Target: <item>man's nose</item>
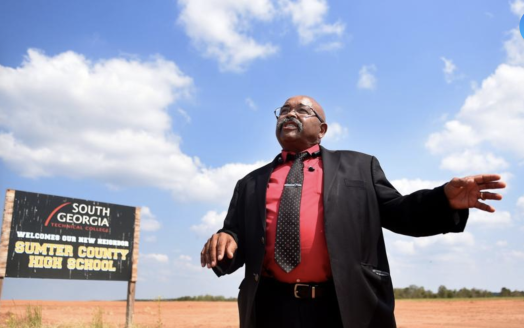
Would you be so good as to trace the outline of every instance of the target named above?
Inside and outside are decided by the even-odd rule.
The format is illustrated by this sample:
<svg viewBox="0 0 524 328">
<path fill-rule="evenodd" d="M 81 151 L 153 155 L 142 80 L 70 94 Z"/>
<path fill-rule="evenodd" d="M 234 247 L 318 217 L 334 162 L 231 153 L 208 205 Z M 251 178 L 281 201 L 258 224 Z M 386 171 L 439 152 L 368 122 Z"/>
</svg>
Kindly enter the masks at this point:
<svg viewBox="0 0 524 328">
<path fill-rule="evenodd" d="M 298 114 L 296 110 L 297 109 L 292 109 L 284 116 L 289 117 L 291 115 L 296 118 L 298 118 Z"/>
</svg>

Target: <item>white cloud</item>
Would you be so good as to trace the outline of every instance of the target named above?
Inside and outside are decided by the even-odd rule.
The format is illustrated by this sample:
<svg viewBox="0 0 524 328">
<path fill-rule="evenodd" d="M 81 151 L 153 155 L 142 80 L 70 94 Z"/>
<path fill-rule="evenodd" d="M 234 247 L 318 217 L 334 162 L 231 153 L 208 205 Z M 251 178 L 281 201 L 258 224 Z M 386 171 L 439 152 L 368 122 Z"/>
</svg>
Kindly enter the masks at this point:
<svg viewBox="0 0 524 328">
<path fill-rule="evenodd" d="M 297 29 L 300 40 L 303 44 L 307 44 L 324 35 L 330 35 L 341 36 L 345 29 L 345 25 L 341 21 L 331 24 L 325 23 L 325 17 L 330 9 L 326 0 L 299 0 L 295 1 L 285 0 L 280 0 L 279 2 L 282 7 L 283 12 L 290 15 L 293 23 Z M 330 47 L 334 47 L 332 43 Z"/>
<path fill-rule="evenodd" d="M 490 213 L 483 211 L 478 210 L 470 212 L 470 217 L 467 224 L 477 226 L 488 229 L 499 228 L 507 228 L 512 226 L 512 221 L 510 212 L 504 211 L 498 211 L 494 213 Z"/>
<path fill-rule="evenodd" d="M 520 142 L 524 137 L 524 106 L 521 105 L 524 101 L 524 67 L 512 66 L 505 64 L 501 64 L 497 69 L 494 74 L 483 81 L 481 87 L 472 95 L 467 98 L 457 117 L 463 124 L 471 126 L 475 134 L 487 142 L 498 148 L 506 149 L 514 153 L 520 157 L 524 157 L 524 143 Z M 441 146 L 446 147 L 446 145 L 441 144 Z"/>
<path fill-rule="evenodd" d="M 470 87 L 472 91 L 477 91 L 479 88 L 478 82 L 475 80 L 471 80 L 470 83 Z"/>
<path fill-rule="evenodd" d="M 222 228 L 223 222 L 227 213 L 226 211 L 219 213 L 215 211 L 208 211 L 201 220 L 201 224 L 191 226 L 190 230 L 194 231 L 198 235 L 202 237 L 208 237 L 214 233 L 221 228 Z"/>
<path fill-rule="evenodd" d="M 185 119 L 186 123 L 191 123 L 191 118 L 188 113 L 184 110 L 180 108 L 176 111 Z"/>
<path fill-rule="evenodd" d="M 375 89 L 377 84 L 377 80 L 374 74 L 377 70 L 376 66 L 374 65 L 365 65 L 360 69 L 359 74 L 359 79 L 357 85 L 358 88 L 361 89 L 373 90 Z"/>
<path fill-rule="evenodd" d="M 442 154 L 447 152 L 460 150 L 478 145 L 481 141 L 481 136 L 476 133 L 471 126 L 465 124 L 457 120 L 452 120 L 445 123 L 445 129 L 441 132 L 431 134 L 428 139 L 425 145 L 433 154 Z"/>
<path fill-rule="evenodd" d="M 504 240 L 499 240 L 501 241 L 497 241 L 496 244 L 499 247 L 504 247 L 508 246 L 508 242 Z"/>
<path fill-rule="evenodd" d="M 184 200 L 196 200 L 226 204 L 229 202 L 235 183 L 241 178 L 253 170 L 262 166 L 266 162 L 257 162 L 253 164 L 232 163 L 216 168 L 209 168 L 201 167 L 198 173 L 191 176 L 187 184 L 176 184 L 174 191 L 174 196 L 179 199 Z M 204 194 L 202 190 L 206 191 Z"/>
<path fill-rule="evenodd" d="M 257 110 L 257 106 L 253 100 L 249 97 L 248 96 L 245 100 L 245 102 L 251 110 L 255 111 Z"/>
<path fill-rule="evenodd" d="M 151 253 L 149 254 L 140 254 L 140 259 L 148 261 L 158 262 L 159 263 L 167 263 L 169 262 L 169 258 L 168 256 L 164 254 Z"/>
<path fill-rule="evenodd" d="M 444 63 L 443 73 L 444 73 L 445 80 L 448 84 L 451 83 L 457 79 L 455 72 L 457 68 L 456 66 L 451 59 L 448 59 L 444 57 L 440 57 L 440 58 Z"/>
<path fill-rule="evenodd" d="M 278 46 L 268 42 L 255 41 L 253 28 L 256 22 L 268 23 L 279 17 L 290 20 L 296 29 L 302 44 L 308 44 L 321 37 L 330 36 L 341 37 L 346 26 L 340 21 L 330 24 L 325 22 L 329 8 L 326 0 L 216 0 L 211 4 L 204 0 L 179 0 L 178 3 L 181 9 L 178 21 L 194 44 L 199 49 L 203 52 L 204 56 L 216 59 L 221 70 L 240 72 L 246 69 L 249 64 L 255 60 L 269 57 L 278 52 Z M 338 40 L 320 46 L 316 49 L 333 51 L 343 46 Z"/>
<path fill-rule="evenodd" d="M 466 172 L 470 173 L 483 172 L 498 172 L 503 169 L 506 169 L 509 165 L 504 158 L 497 157 L 491 153 L 482 153 L 469 150 L 465 150 L 464 152 L 451 154 L 443 158 L 441 162 L 440 168 L 449 170 L 455 172 Z"/>
<path fill-rule="evenodd" d="M 193 88 L 193 80 L 179 70 L 175 63 L 157 57 L 149 61 L 128 60 L 120 58 L 92 62 L 81 55 L 70 51 L 50 57 L 36 50 L 29 50 L 24 62 L 19 68 L 0 67 L 0 156 L 11 169 L 27 177 L 64 176 L 74 178 L 93 178 L 113 186 L 151 186 L 171 191 L 175 199 L 186 201 L 198 201 L 227 203 L 235 181 L 263 163 L 251 164 L 232 163 L 216 168 L 205 167 L 198 158 L 185 155 L 180 148 L 180 138 L 171 132 L 171 119 L 166 109 L 183 97 L 189 96 Z"/>
<path fill-rule="evenodd" d="M 522 104 L 524 100 L 524 67 L 501 64 L 497 69 L 494 74 L 483 81 L 481 87 L 472 95 L 467 98 L 456 119 L 445 124 L 445 131 L 431 134 L 426 145 L 432 152 L 445 153 L 454 151 L 462 147 L 469 148 L 483 144 L 512 152 L 520 158 L 524 158 L 524 143 L 519 141 L 524 139 L 524 108 Z"/>
<path fill-rule="evenodd" d="M 191 261 L 192 259 L 190 256 L 186 255 L 180 255 L 179 258 L 180 260 L 187 261 Z"/>
<path fill-rule="evenodd" d="M 408 179 L 404 178 L 404 179 L 391 180 L 392 185 L 403 195 L 406 195 L 418 190 L 425 189 L 432 189 L 441 185 L 444 184 L 444 181 L 429 180 L 415 179 Z"/>
<path fill-rule="evenodd" d="M 173 282 L 173 277 L 172 279 L 173 274 L 172 270 L 163 263 L 148 259 L 147 267 L 143 263 L 139 262 L 140 267 L 138 271 L 138 280 L 144 284 L 147 282 L 149 283 L 153 282 L 160 282 L 162 287 L 166 283 Z M 158 297 L 158 294 L 150 296 L 152 297 Z"/>
<path fill-rule="evenodd" d="M 326 134 L 323 139 L 323 141 L 336 142 L 346 138 L 348 135 L 348 128 L 343 126 L 336 122 L 329 122 L 328 130 Z"/>
<path fill-rule="evenodd" d="M 192 275 L 201 272 L 203 272 L 208 269 L 206 269 L 202 268 L 199 264 L 192 264 L 190 256 L 186 257 L 182 256 L 181 258 L 174 260 L 174 265 L 175 269 L 176 267 L 177 275 L 183 276 Z"/>
<path fill-rule="evenodd" d="M 512 257 L 514 257 L 516 259 L 520 260 L 524 260 L 524 252 L 520 251 L 515 251 L 515 250 L 510 253 Z"/>
<path fill-rule="evenodd" d="M 440 234 L 428 237 L 423 237 L 407 240 L 399 239 L 395 240 L 392 244 L 395 250 L 399 253 L 407 255 L 412 255 L 437 249 L 440 251 L 445 251 L 450 249 L 457 250 L 464 246 L 469 247 L 475 245 L 475 237 L 468 231 L 461 233 L 456 233 Z"/>
<path fill-rule="evenodd" d="M 472 233 L 466 231 L 461 233 L 454 233 L 440 234 L 435 236 L 418 238 L 414 241 L 416 246 L 423 248 L 427 247 L 434 244 L 438 244 L 448 246 L 473 246 L 475 243 L 475 239 Z"/>
<path fill-rule="evenodd" d="M 396 250 L 400 253 L 410 255 L 415 254 L 415 250 L 414 243 L 413 241 L 397 240 L 393 242 L 393 244 Z"/>
<path fill-rule="evenodd" d="M 141 219 L 140 226 L 141 230 L 148 231 L 155 231 L 159 230 L 161 226 L 160 222 L 156 219 L 155 215 L 151 212 L 150 208 L 146 206 L 142 206 L 141 209 Z"/>
<path fill-rule="evenodd" d="M 523 39 L 521 34 L 517 28 L 515 28 L 508 33 L 512 36 L 503 44 L 507 54 L 507 60 L 508 64 L 513 65 L 517 65 L 524 66 L 524 44 Z"/>
<path fill-rule="evenodd" d="M 524 15 L 524 1 L 522 0 L 515 0 L 510 4 L 511 10 L 511 11 L 516 15 L 520 17 L 523 15 Z"/>
<path fill-rule="evenodd" d="M 251 22 L 256 21 L 268 22 L 275 16 L 275 9 L 271 1 L 267 0 L 215 0 L 212 4 L 204 0 L 179 0 L 178 3 L 181 8 L 181 12 L 178 21 L 183 27 L 197 48 L 201 49 L 205 56 L 217 59 L 222 70 L 229 71 L 242 71 L 254 60 L 267 57 L 276 53 L 278 48 L 270 43 L 261 44 L 248 35 L 251 28 Z"/>
<path fill-rule="evenodd" d="M 318 46 L 317 46 L 315 50 L 319 52 L 329 52 L 338 50 L 342 48 L 343 47 L 343 43 L 339 41 L 335 41 L 333 42 L 323 43 Z"/>
<path fill-rule="evenodd" d="M 504 44 L 507 54 L 507 62 L 498 66 L 494 73 L 482 81 L 481 85 L 474 90 L 472 95 L 468 96 L 459 112 L 453 120 L 446 122 L 443 130 L 429 136 L 426 146 L 432 153 L 444 155 L 441 164 L 442 168 L 458 171 L 477 170 L 499 170 L 509 167 L 508 161 L 493 151 L 503 152 L 520 160 L 524 159 L 524 130 L 524 83 L 524 42 L 516 29 L 511 31 L 511 36 Z"/>
<path fill-rule="evenodd" d="M 522 196 L 518 198 L 517 203 L 517 205 L 516 203 L 518 209 L 519 209 L 522 214 L 524 214 L 524 196 Z"/>
<path fill-rule="evenodd" d="M 152 243 L 157 242 L 157 237 L 154 235 L 146 235 L 148 236 L 144 236 L 143 239 L 146 242 Z"/>
<path fill-rule="evenodd" d="M 501 171 L 503 172 L 497 172 L 501 177 L 501 179 L 500 180 L 505 182 L 506 183 L 506 187 L 503 189 L 497 189 L 496 192 L 503 195 L 511 191 L 513 186 L 512 182 L 511 182 L 514 178 L 514 174 L 510 172 L 506 171 Z"/>
<path fill-rule="evenodd" d="M 463 248 L 458 249 L 454 250 L 444 253 L 436 254 L 435 257 L 435 262 L 440 263 L 448 267 L 452 266 L 455 268 L 459 267 L 463 267 L 459 270 L 462 272 L 468 272 L 466 271 L 474 272 L 477 265 L 475 260 L 471 259 L 468 255 L 467 249 Z"/>
<path fill-rule="evenodd" d="M 524 143 L 520 142 L 524 137 L 524 106 L 522 106 L 524 99 L 524 67 L 502 64 L 496 69 L 495 73 L 483 81 L 479 90 L 467 98 L 458 115 L 459 119 L 472 126 L 476 134 L 482 135 L 482 138 L 487 141 L 495 147 L 508 150 L 514 153 L 518 156 L 524 158 Z"/>
</svg>

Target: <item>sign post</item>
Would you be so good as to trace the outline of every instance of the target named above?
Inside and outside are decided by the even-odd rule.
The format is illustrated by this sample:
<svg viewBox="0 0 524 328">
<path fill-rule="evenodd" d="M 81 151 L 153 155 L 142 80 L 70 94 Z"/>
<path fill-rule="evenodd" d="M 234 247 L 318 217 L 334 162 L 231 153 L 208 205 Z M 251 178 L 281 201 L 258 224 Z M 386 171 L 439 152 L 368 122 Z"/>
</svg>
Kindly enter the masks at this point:
<svg viewBox="0 0 524 328">
<path fill-rule="evenodd" d="M 137 278 L 138 251 L 138 247 L 140 228 L 140 208 L 136 208 L 135 215 L 134 245 L 133 249 L 132 264 L 132 271 L 131 278 L 128 283 L 127 301 L 126 310 L 126 323 L 125 327 L 128 328 L 132 327 L 134 309 L 135 295 L 135 290 Z"/>
<path fill-rule="evenodd" d="M 7 190 L 6 195 L 0 244 L 0 298 L 4 277 L 126 281 L 128 285 L 126 316 L 126 327 L 130 327 L 132 323 L 136 284 L 140 225 L 140 208 L 65 197 L 11 190 Z"/>
<path fill-rule="evenodd" d="M 11 228 L 11 224 L 13 212 L 13 208 L 15 191 L 13 190 L 7 190 L 5 200 L 3 216 L 2 230 L 0 240 L 0 298 L 1 300 L 3 286 L 6 270 L 7 257 L 9 238 Z"/>
</svg>

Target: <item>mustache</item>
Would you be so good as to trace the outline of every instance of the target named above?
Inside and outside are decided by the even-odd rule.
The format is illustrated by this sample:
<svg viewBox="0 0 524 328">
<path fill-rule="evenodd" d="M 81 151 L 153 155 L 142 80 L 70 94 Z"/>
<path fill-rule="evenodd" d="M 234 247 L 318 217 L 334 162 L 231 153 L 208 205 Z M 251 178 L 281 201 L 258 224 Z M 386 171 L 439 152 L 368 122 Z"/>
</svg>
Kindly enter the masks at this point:
<svg viewBox="0 0 524 328">
<path fill-rule="evenodd" d="M 283 125 L 289 122 L 292 122 L 296 124 L 299 132 L 301 132 L 303 129 L 303 125 L 297 118 L 291 117 L 287 117 L 278 122 L 277 125 L 278 130 L 281 131 L 283 127 Z"/>
</svg>

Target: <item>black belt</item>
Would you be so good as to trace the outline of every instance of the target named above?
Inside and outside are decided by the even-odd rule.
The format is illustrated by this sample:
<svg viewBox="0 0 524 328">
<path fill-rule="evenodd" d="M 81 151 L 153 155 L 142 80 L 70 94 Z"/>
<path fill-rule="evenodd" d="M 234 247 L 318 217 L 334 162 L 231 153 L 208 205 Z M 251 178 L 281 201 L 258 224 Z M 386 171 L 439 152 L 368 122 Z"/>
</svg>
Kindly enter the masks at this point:
<svg viewBox="0 0 524 328">
<path fill-rule="evenodd" d="M 335 295 L 334 285 L 332 281 L 319 283 L 283 283 L 271 278 L 263 277 L 258 288 L 265 292 L 278 293 L 286 297 L 292 297 L 298 299 L 314 299 L 323 298 L 331 295 Z"/>
</svg>

